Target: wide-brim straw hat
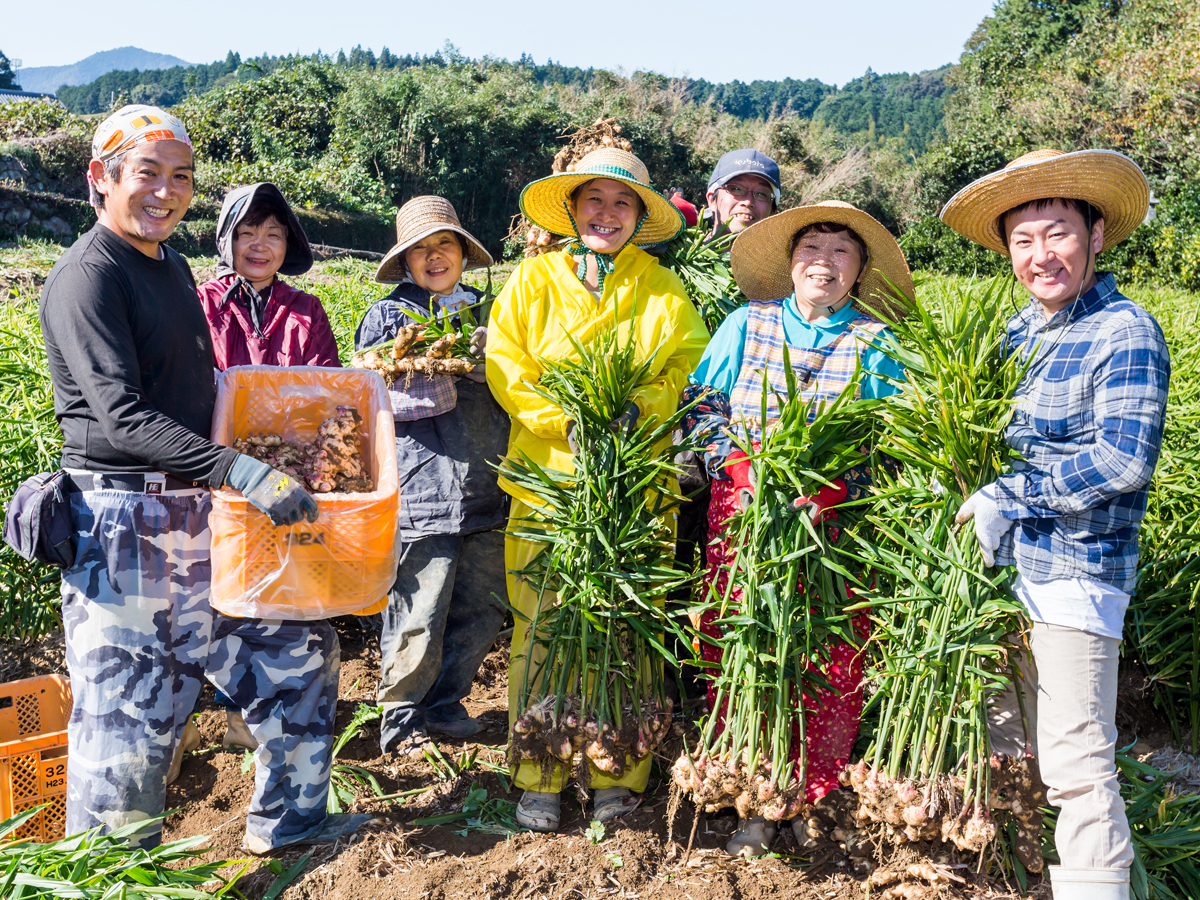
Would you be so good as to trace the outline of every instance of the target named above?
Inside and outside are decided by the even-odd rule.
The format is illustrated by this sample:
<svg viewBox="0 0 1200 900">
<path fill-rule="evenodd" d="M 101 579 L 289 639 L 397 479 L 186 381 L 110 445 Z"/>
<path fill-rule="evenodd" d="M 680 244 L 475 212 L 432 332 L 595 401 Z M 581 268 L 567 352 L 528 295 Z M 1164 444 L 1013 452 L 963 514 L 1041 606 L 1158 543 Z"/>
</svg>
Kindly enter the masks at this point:
<svg viewBox="0 0 1200 900">
<path fill-rule="evenodd" d="M 614 179 L 625 183 L 635 190 L 645 205 L 648 215 L 632 241 L 639 245 L 651 245 L 671 240 L 686 226 L 682 213 L 664 197 L 651 187 L 647 168 L 637 156 L 627 151 L 614 148 L 601 148 L 585 155 L 575 163 L 572 171 L 552 175 L 530 183 L 523 190 L 520 197 L 520 208 L 526 219 L 554 234 L 569 237 L 576 236 L 570 211 L 570 195 L 578 186 L 597 178 Z"/>
<path fill-rule="evenodd" d="M 464 237 L 468 243 L 463 265 L 463 271 L 493 265 L 493 259 L 480 242 L 462 227 L 452 204 L 444 198 L 431 195 L 414 197 L 404 204 L 397 213 L 396 222 L 397 241 L 385 256 L 376 273 L 375 280 L 381 283 L 396 283 L 405 277 L 404 252 L 419 241 L 440 231 L 452 231 Z"/>
<path fill-rule="evenodd" d="M 1104 251 L 1127 238 L 1144 220 L 1149 207 L 1150 189 L 1145 175 L 1135 162 L 1123 154 L 1109 150 L 1089 150 L 1066 152 L 1054 149 L 1040 149 L 1025 154 L 1012 161 L 1003 169 L 976 180 L 955 194 L 941 211 L 940 218 L 947 226 L 975 243 L 1007 256 L 1009 252 L 1001 218 L 1005 213 L 1030 201 L 1059 198 L 1083 200 L 1099 210 L 1104 220 Z"/>
<path fill-rule="evenodd" d="M 743 293 L 751 300 L 773 300 L 788 297 L 795 291 L 792 279 L 791 249 L 794 237 L 803 227 L 822 222 L 840 224 L 852 230 L 866 244 L 869 255 L 867 267 L 853 292 L 856 308 L 888 321 L 895 321 L 907 314 L 909 306 L 915 299 L 915 289 L 911 273 L 899 244 L 883 225 L 867 213 L 843 201 L 825 201 L 820 203 L 786 210 L 756 222 L 739 234 L 733 243 L 730 256 L 732 272 Z M 905 302 L 896 297 L 896 290 L 905 298 Z"/>
</svg>

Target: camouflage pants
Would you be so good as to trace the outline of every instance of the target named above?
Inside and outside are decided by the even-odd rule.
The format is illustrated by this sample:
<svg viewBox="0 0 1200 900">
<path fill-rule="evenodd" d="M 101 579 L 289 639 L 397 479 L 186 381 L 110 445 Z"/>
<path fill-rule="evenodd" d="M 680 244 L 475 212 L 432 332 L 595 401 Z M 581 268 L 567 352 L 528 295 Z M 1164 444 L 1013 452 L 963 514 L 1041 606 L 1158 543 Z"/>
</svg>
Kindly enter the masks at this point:
<svg viewBox="0 0 1200 900">
<path fill-rule="evenodd" d="M 78 549 L 74 566 L 63 571 L 62 590 L 67 662 L 74 704 L 68 728 L 67 834 L 101 826 L 108 829 L 158 816 L 165 810 L 165 779 L 176 744 L 193 709 L 205 677 L 237 702 L 259 744 L 255 788 L 246 829 L 275 846 L 296 842 L 319 828 L 325 819 L 340 652 L 330 623 L 235 619 L 216 614 L 209 606 L 210 567 L 209 495 L 204 493 L 156 495 L 107 490 L 70 495 Z M 161 841 L 161 824 L 144 827 L 132 843 L 149 847 Z"/>
</svg>

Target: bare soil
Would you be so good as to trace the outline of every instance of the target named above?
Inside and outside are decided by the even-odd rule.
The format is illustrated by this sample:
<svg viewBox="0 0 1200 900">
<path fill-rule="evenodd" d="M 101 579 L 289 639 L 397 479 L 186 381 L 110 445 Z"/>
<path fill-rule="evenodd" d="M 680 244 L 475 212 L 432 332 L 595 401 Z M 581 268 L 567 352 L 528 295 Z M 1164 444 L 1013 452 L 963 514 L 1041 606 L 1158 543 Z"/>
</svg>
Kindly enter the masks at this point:
<svg viewBox="0 0 1200 900">
<path fill-rule="evenodd" d="M 801 900 L 848 900 L 863 897 L 870 872 L 905 872 L 910 865 L 931 862 L 953 879 L 949 887 L 932 888 L 912 878 L 904 897 L 1016 898 L 1017 893 L 977 873 L 979 860 L 929 846 L 895 849 L 877 845 L 871 859 L 852 857 L 835 843 L 801 854 L 789 828 L 780 830 L 771 857 L 750 861 L 729 858 L 722 849 L 737 823 L 732 812 L 696 818 L 694 808 L 685 800 L 669 824 L 671 747 L 659 761 L 641 807 L 596 839 L 585 834 L 590 819 L 573 791 L 564 793 L 562 830 L 556 835 L 482 833 L 459 824 L 419 827 L 413 820 L 459 811 L 472 785 L 485 787 L 489 798 L 518 799 L 505 774 L 507 644 L 503 639 L 485 660 L 465 705 L 487 728 L 470 741 L 438 740 L 441 755 L 453 762 L 474 751 L 475 764 L 462 773 L 437 772 L 429 762 L 379 754 L 376 722 L 347 744 L 338 759 L 368 769 L 388 794 L 408 794 L 386 802 L 360 791 L 354 810 L 377 813 L 377 822 L 339 845 L 291 848 L 275 855 L 284 872 L 312 852 L 305 866 L 278 896 L 283 900 L 449 900 L 454 897 L 475 900 L 568 900 L 572 898 L 695 900 L 782 898 Z M 242 859 L 243 819 L 253 790 L 253 768 L 245 753 L 221 750 L 226 715 L 206 688 L 198 721 L 205 743 L 185 759 L 179 779 L 168 790 L 165 840 L 210 833 L 212 858 Z M 340 734 L 360 702 L 373 703 L 379 668 L 377 636 L 367 627 L 340 619 L 342 662 L 337 728 Z M 1121 744 L 1141 750 L 1166 744 L 1170 734 L 1151 707 L 1136 670 L 1122 674 Z M 0 665 L 3 680 L 63 670 L 61 634 L 23 648 L 8 648 Z M 248 900 L 260 900 L 278 877 L 263 862 L 255 862 L 237 886 Z M 1029 896 L 1048 899 L 1050 889 L 1032 877 Z M 890 896 L 881 888 L 872 888 L 868 897 Z"/>
</svg>

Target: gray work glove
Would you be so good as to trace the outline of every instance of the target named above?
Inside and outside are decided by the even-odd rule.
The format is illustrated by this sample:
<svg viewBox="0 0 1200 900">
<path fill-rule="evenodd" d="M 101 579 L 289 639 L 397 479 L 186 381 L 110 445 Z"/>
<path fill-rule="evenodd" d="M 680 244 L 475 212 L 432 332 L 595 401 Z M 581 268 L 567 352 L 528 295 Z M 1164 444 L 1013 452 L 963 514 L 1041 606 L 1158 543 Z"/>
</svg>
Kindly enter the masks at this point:
<svg viewBox="0 0 1200 900">
<path fill-rule="evenodd" d="M 301 481 L 246 454 L 240 454 L 232 466 L 226 479 L 226 485 L 238 491 L 258 509 L 267 515 L 275 526 L 296 524 L 305 518 L 311 523 L 317 520 L 319 512 L 317 502 L 304 488 Z"/>
<path fill-rule="evenodd" d="M 487 334 L 487 328 L 484 326 L 478 326 L 473 331 L 468 341 L 471 355 L 477 358 L 483 358 L 485 353 Z"/>
<path fill-rule="evenodd" d="M 640 415 L 640 409 L 636 403 L 631 401 L 623 413 L 609 423 L 609 428 L 615 433 L 632 430 L 635 426 Z M 567 425 L 567 442 L 573 454 L 579 454 L 579 442 L 576 433 L 576 425 L 573 421 Z"/>
<path fill-rule="evenodd" d="M 481 359 L 485 356 L 485 351 L 487 335 L 487 329 L 483 326 L 479 326 L 474 329 L 469 339 L 469 349 L 472 356 Z M 481 362 L 473 367 L 472 371 L 466 374 L 466 378 L 476 383 L 486 383 L 486 362 Z"/>
</svg>

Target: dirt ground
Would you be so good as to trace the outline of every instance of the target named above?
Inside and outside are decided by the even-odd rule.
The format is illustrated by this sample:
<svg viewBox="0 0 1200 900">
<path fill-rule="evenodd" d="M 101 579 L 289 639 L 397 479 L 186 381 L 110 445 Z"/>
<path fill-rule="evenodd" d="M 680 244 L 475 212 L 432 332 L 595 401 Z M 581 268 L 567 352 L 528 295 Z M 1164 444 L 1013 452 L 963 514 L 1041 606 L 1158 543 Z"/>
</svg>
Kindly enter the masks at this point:
<svg viewBox="0 0 1200 900">
<path fill-rule="evenodd" d="M 1000 885 L 975 875 L 978 859 L 956 859 L 926 846 L 923 858 L 910 848 L 882 861 L 882 850 L 868 863 L 831 844 L 812 855 L 801 855 L 789 829 L 782 829 L 770 857 L 749 861 L 731 859 L 721 851 L 736 823 L 732 812 L 695 819 L 693 806 L 682 802 L 671 831 L 667 820 L 669 759 L 659 760 L 641 808 L 599 836 L 586 834 L 589 823 L 574 792 L 564 793 L 564 826 L 558 835 L 482 833 L 458 823 L 418 827 L 414 819 L 459 812 L 470 787 L 486 788 L 488 800 L 518 800 L 505 775 L 507 645 L 502 640 L 484 662 L 466 706 L 488 726 L 475 740 L 439 740 L 441 755 L 456 765 L 448 766 L 379 755 L 377 723 L 366 724 L 363 736 L 348 743 L 337 759 L 369 770 L 392 800 L 375 800 L 368 789 L 359 792 L 355 810 L 376 813 L 379 821 L 345 843 L 329 847 L 303 847 L 276 854 L 284 872 L 312 851 L 307 863 L 279 896 L 283 900 L 449 900 L 454 897 L 475 900 L 568 900 L 572 898 L 703 900 L 786 897 L 801 900 L 835 900 L 887 896 L 879 887 L 866 894 L 864 878 L 874 867 L 901 871 L 921 860 L 934 863 L 953 880 L 952 887 L 891 896 L 1005 898 L 1018 896 Z M 185 759 L 179 779 L 168 789 L 166 839 L 211 833 L 211 858 L 242 859 L 243 820 L 253 787 L 253 767 L 244 753 L 221 750 L 225 713 L 206 688 L 198 718 L 205 744 Z M 359 702 L 373 703 L 378 673 L 378 642 L 369 629 L 339 621 L 342 650 L 338 733 L 346 726 Z M 1122 677 L 1122 745 L 1161 746 L 1168 736 L 1139 695 L 1145 686 L 1136 670 Z M 21 654 L 8 654 L 0 669 L 3 680 L 62 670 L 62 636 L 57 634 Z M 237 883 L 247 900 L 261 900 L 277 874 L 260 863 Z M 1032 879 L 1030 897 L 1049 898 L 1049 888 Z M 465 752 L 477 754 L 471 768 L 454 774 Z"/>
</svg>

